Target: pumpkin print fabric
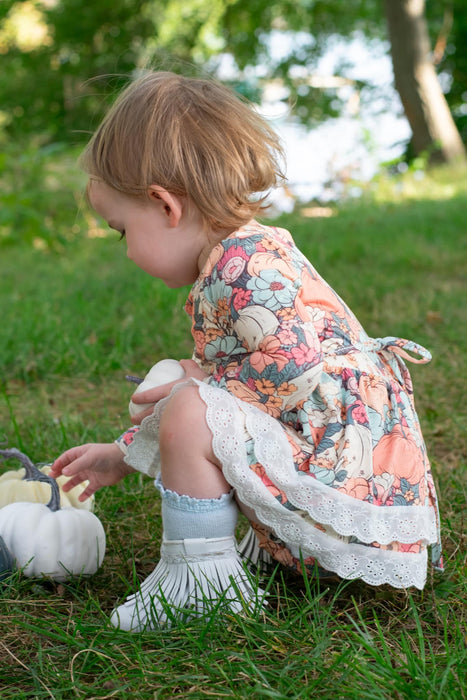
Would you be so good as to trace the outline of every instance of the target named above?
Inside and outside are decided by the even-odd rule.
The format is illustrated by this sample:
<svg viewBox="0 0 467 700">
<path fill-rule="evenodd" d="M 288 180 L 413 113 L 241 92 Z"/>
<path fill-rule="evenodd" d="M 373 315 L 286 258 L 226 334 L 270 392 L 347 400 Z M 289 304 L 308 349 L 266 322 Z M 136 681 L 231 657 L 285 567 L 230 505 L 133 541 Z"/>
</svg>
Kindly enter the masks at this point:
<svg viewBox="0 0 467 700">
<path fill-rule="evenodd" d="M 207 422 L 213 434 L 213 447 L 239 503 L 251 521 L 261 545 L 278 561 L 298 570 L 319 566 L 344 578 L 361 578 L 369 583 L 422 588 L 426 580 L 427 546 L 432 545 L 432 562 L 441 569 L 438 508 L 434 484 L 413 401 L 412 381 L 404 361 L 427 362 L 431 355 L 415 343 L 394 337 L 371 339 L 350 310 L 301 253 L 287 231 L 250 222 L 215 246 L 187 301 L 186 310 L 191 317 L 195 349 L 193 357 L 210 376 L 205 382 L 196 382 L 207 407 Z M 151 420 L 145 419 L 140 429 L 126 438 L 129 462 L 138 468 L 137 443 L 151 432 Z"/>
</svg>

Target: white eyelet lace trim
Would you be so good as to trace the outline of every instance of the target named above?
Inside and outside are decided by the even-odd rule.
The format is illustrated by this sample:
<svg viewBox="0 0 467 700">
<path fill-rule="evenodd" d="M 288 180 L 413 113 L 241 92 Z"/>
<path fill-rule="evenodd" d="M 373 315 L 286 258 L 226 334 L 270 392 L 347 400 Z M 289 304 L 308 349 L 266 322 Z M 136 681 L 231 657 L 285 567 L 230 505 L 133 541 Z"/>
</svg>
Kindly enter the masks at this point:
<svg viewBox="0 0 467 700">
<path fill-rule="evenodd" d="M 291 448 L 285 435 L 272 417 L 256 408 L 236 399 L 226 391 L 194 379 L 174 386 L 173 393 L 188 383 L 197 385 L 207 408 L 206 419 L 213 436 L 213 451 L 222 464 L 227 481 L 235 488 L 238 500 L 254 510 L 259 522 L 268 528 L 287 545 L 294 556 L 313 557 L 325 568 L 346 579 L 360 578 L 371 585 L 389 584 L 397 588 L 415 587 L 422 589 L 426 581 L 427 553 L 425 545 L 420 553 L 405 553 L 348 542 L 349 536 L 356 536 L 361 542 L 387 544 L 394 541 L 409 544 L 419 541 L 426 545 L 437 541 L 436 515 L 432 506 L 374 506 L 332 489 L 306 474 L 297 473 L 294 467 Z M 145 419 L 128 450 L 124 461 L 149 476 L 155 477 L 159 469 L 158 428 L 161 414 L 168 398 L 157 403 L 154 413 Z M 249 467 L 245 446 L 245 428 L 253 439 L 256 456 L 275 485 L 286 493 L 289 500 L 299 511 L 286 510 Z M 324 526 L 325 532 L 316 527 L 316 522 Z"/>
<path fill-rule="evenodd" d="M 290 503 L 301 510 L 306 510 L 314 520 L 324 525 L 330 525 L 339 534 L 345 536 L 355 536 L 361 541 L 367 543 L 377 542 L 386 545 L 394 541 L 406 544 L 410 544 L 421 540 L 425 545 L 437 541 L 437 529 L 434 509 L 424 506 L 375 506 L 365 501 L 361 501 L 337 490 L 330 488 L 314 478 L 295 470 L 290 445 L 283 432 L 277 429 L 277 425 L 271 417 L 252 406 L 246 405 L 241 407 L 246 415 L 246 429 L 255 441 L 255 452 L 270 479 L 275 485 L 286 493 Z"/>
<path fill-rule="evenodd" d="M 421 540 L 425 544 L 437 541 L 436 516 L 433 508 L 425 506 L 374 506 L 327 487 L 312 477 L 298 474 L 294 467 L 291 448 L 284 433 L 277 429 L 276 421 L 258 409 L 236 399 L 225 391 L 200 382 L 200 394 L 207 406 L 207 421 L 213 436 L 213 450 L 222 464 L 225 477 L 236 490 L 238 499 L 254 510 L 260 521 L 286 543 L 294 556 L 316 557 L 320 565 L 344 578 L 360 578 L 373 585 L 389 584 L 398 588 L 413 586 L 422 589 L 426 579 L 427 553 L 425 546 L 419 554 L 397 552 L 348 542 L 347 538 L 353 535 L 363 542 L 385 544 L 395 541 L 408 544 Z M 284 508 L 249 468 L 245 447 L 245 427 L 253 439 L 256 456 L 275 485 L 286 492 L 288 498 L 300 511 L 290 511 Z M 324 532 L 315 527 L 314 522 L 333 527 Z"/>
</svg>

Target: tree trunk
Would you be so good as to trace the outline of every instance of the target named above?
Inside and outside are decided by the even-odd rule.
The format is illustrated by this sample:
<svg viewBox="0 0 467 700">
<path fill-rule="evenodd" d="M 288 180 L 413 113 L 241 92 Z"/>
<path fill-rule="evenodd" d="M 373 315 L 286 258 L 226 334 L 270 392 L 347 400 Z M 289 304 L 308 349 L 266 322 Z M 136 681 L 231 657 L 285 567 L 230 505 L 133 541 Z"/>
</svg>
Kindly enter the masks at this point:
<svg viewBox="0 0 467 700">
<path fill-rule="evenodd" d="M 465 149 L 451 114 L 437 77 L 431 57 L 427 25 L 425 15 L 425 0 L 385 0 L 385 10 L 391 45 L 391 53 L 396 87 L 398 91 L 413 134 L 413 146 L 416 154 L 428 152 L 431 162 L 447 162 L 465 158 Z"/>
</svg>

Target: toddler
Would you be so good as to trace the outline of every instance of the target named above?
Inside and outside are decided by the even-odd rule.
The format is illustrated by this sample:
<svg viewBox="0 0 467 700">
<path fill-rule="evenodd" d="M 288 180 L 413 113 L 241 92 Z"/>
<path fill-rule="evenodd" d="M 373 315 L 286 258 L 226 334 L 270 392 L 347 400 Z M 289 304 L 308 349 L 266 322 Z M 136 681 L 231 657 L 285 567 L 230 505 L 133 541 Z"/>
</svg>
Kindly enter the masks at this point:
<svg viewBox="0 0 467 700">
<path fill-rule="evenodd" d="M 370 338 L 341 298 L 330 288 L 296 246 L 289 232 L 257 222 L 269 192 L 281 179 L 281 148 L 276 134 L 252 107 L 218 82 L 183 77 L 167 72 L 149 72 L 129 85 L 115 103 L 83 153 L 82 164 L 89 177 L 87 192 L 91 206 L 126 240 L 128 258 L 171 288 L 192 285 L 185 308 L 191 322 L 194 357 L 180 361 L 183 376 L 134 394 L 131 401 L 142 409 L 133 419 L 134 425 L 112 444 L 89 444 L 69 449 L 54 462 L 53 475 L 70 475 L 67 490 L 88 479 L 82 500 L 136 470 L 154 478 L 162 497 L 163 539 L 159 563 L 137 592 L 112 611 L 111 622 L 123 630 L 155 629 L 187 610 L 199 612 L 218 602 L 235 611 L 253 604 L 259 595 L 245 571 L 234 536 L 239 508 L 252 524 L 241 549 L 255 565 L 273 560 L 309 576 L 317 573 L 401 588 L 425 586 L 428 545 L 435 566 L 442 569 L 436 492 L 415 409 L 411 379 L 404 360 L 427 363 L 430 353 L 415 343 L 394 337 Z"/>
</svg>

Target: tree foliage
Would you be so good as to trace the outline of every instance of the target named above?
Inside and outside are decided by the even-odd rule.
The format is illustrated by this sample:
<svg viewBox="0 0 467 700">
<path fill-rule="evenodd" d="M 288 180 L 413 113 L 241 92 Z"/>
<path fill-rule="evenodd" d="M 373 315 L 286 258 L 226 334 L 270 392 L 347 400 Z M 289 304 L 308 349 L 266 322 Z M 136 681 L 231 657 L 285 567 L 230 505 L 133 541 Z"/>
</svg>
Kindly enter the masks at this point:
<svg viewBox="0 0 467 700">
<path fill-rule="evenodd" d="M 358 0 L 346 4 L 338 0 L 234 0 L 228 5 L 224 18 L 224 28 L 228 50 L 232 51 L 242 69 L 258 60 L 269 66 L 270 74 L 282 78 L 288 90 L 291 102 L 296 106 L 304 121 L 310 123 L 315 115 L 319 118 L 337 108 L 336 91 L 305 89 L 302 68 L 311 71 L 326 50 L 330 41 L 338 35 L 344 40 L 357 31 L 368 40 L 389 40 L 387 8 L 382 0 Z M 465 49 L 467 42 L 467 6 L 464 0 L 427 0 L 426 6 L 433 50 L 433 60 L 441 76 L 447 102 L 467 142 L 467 53 Z M 269 36 L 275 29 L 297 34 L 296 46 L 278 62 L 274 63 L 267 52 Z M 336 69 L 336 74 L 345 77 L 348 66 L 344 63 Z M 430 123 L 436 110 L 433 104 L 433 114 L 426 118 Z M 417 9 L 422 10 L 424 3 L 420 2 Z M 428 98 L 426 94 L 420 97 L 422 102 Z M 409 0 L 404 0 L 406 6 Z"/>
<path fill-rule="evenodd" d="M 79 0 L 59 0 L 55 3 L 46 4 L 27 2 L 10 3 L 10 11 L 4 16 L 4 26 L 13 11 L 22 6 L 25 22 L 34 10 L 40 10 L 42 23 L 46 31 L 44 38 L 36 45 L 26 46 L 21 39 L 21 34 L 15 37 L 3 36 L 0 47 L 2 51 L 3 75 L 11 77 L 2 81 L 0 89 L 0 101 L 7 114 L 7 130 L 13 136 L 20 139 L 25 133 L 42 134 L 46 140 L 74 140 L 82 130 L 89 130 L 93 115 L 100 114 L 103 90 L 114 89 L 118 77 L 134 70 L 145 42 L 155 34 L 154 3 L 147 0 L 100 0 L 90 3 Z M 95 82 L 96 76 L 107 76 Z"/>
<path fill-rule="evenodd" d="M 17 140 L 34 133 L 42 142 L 59 141 L 79 142 L 91 130 L 108 104 L 107 95 L 117 90 L 131 73 L 148 65 L 184 71 L 192 65 L 215 72 L 221 56 L 227 53 L 233 56 L 239 70 L 235 88 L 255 98 L 264 82 L 272 79 L 281 81 L 288 99 L 303 122 L 309 124 L 340 112 L 339 91 L 334 85 L 315 87 L 307 78 L 336 35 L 347 38 L 356 32 L 369 39 L 388 39 L 382 0 L 234 0 L 95 0 L 91 3 L 80 0 L 3 0 L 0 4 L 0 53 L 2 65 L 0 129 Z M 448 26 L 444 49 L 439 55 L 438 67 L 451 109 L 466 139 L 465 94 L 467 90 L 467 7 L 464 0 L 427 0 L 427 11 L 433 47 Z M 290 51 L 276 59 L 270 55 L 270 39 L 277 31 L 292 37 Z M 28 42 L 20 34 L 34 17 L 43 30 L 42 39 Z M 344 62 L 336 68 L 336 75 L 345 79 L 348 66 Z M 255 69 L 261 63 L 262 71 Z"/>
</svg>

